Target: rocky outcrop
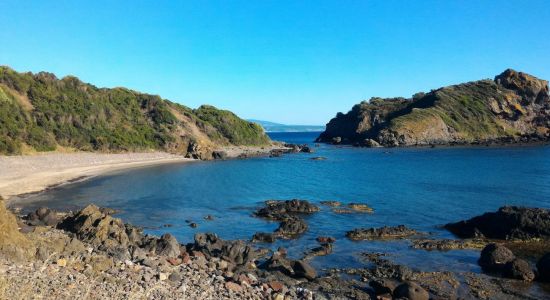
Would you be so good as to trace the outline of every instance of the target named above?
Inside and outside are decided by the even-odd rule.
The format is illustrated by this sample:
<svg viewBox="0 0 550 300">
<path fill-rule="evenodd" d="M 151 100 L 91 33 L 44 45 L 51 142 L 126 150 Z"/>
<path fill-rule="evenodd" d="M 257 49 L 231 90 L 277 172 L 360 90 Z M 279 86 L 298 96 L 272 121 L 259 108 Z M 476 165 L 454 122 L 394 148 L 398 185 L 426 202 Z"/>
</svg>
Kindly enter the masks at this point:
<svg viewBox="0 0 550 300">
<path fill-rule="evenodd" d="M 266 206 L 260 209 L 256 212 L 256 216 L 260 217 L 273 220 L 283 220 L 288 217 L 292 215 L 301 214 L 309 214 L 317 212 L 321 209 L 318 207 L 312 204 L 305 200 L 292 199 L 294 200 L 278 201 L 280 200 L 269 200 L 265 202 Z"/>
<path fill-rule="evenodd" d="M 505 206 L 494 212 L 489 212 L 466 221 L 462 221 L 445 225 L 445 228 L 461 238 L 476 238 L 481 237 L 506 240 L 515 239 L 550 238 L 550 210 L 539 208 L 532 208 L 509 206 Z"/>
<path fill-rule="evenodd" d="M 550 253 L 546 253 L 537 263 L 537 267 L 539 280 L 545 282 L 550 282 Z"/>
<path fill-rule="evenodd" d="M 537 142 L 550 140 L 550 101 L 548 82 L 527 74 L 508 69 L 491 80 L 483 80 L 445 87 L 426 93 L 417 93 L 411 99 L 399 98 L 384 99 L 374 98 L 356 105 L 347 114 L 339 113 L 327 124 L 326 129 L 318 138 L 317 142 L 351 144 L 368 147 L 387 146 L 410 146 L 503 143 Z"/>
<path fill-rule="evenodd" d="M 507 278 L 516 279 L 526 281 L 533 281 L 535 278 L 535 274 L 530 264 L 526 261 L 520 258 L 516 258 L 513 252 L 504 246 L 502 245 L 492 243 L 488 245 L 482 250 L 478 262 L 484 271 L 500 275 Z"/>
<path fill-rule="evenodd" d="M 358 241 L 360 240 L 383 239 L 397 239 L 419 234 L 417 231 L 406 227 L 404 225 L 400 225 L 395 227 L 390 227 L 386 226 L 378 228 L 371 228 L 365 229 L 363 228 L 359 229 L 355 229 L 346 233 L 346 235 L 349 239 Z"/>
</svg>

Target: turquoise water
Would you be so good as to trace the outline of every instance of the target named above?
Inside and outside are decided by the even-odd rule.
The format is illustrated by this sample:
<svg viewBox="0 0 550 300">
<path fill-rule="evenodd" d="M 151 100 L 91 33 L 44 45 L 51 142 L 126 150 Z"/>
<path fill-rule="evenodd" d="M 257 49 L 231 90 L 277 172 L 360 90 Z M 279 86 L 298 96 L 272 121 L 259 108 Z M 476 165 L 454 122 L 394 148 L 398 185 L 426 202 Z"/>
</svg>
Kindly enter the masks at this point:
<svg viewBox="0 0 550 300">
<path fill-rule="evenodd" d="M 262 158 L 156 166 L 121 172 L 61 187 L 26 199 L 27 209 L 42 206 L 65 208 L 81 207 L 90 203 L 122 210 L 118 216 L 131 223 L 146 227 L 148 232 L 153 234 L 172 233 L 182 242 L 190 242 L 196 232 L 215 232 L 224 239 L 249 239 L 256 231 L 273 231 L 277 224 L 252 217 L 252 213 L 265 199 L 305 199 L 315 202 L 326 200 L 367 203 L 376 210 L 374 214 L 335 214 L 323 206 L 321 212 L 306 218 L 311 229 L 298 240 L 278 242 L 270 247 L 285 246 L 294 257 L 300 257 L 305 250 L 316 246 L 315 237 L 322 235 L 335 236 L 337 241 L 332 255 L 315 258 L 312 263 L 320 268 L 357 266 L 361 264 L 358 252 L 386 252 L 391 254 L 391 259 L 424 270 L 448 270 L 479 271 L 476 261 L 479 255 L 478 251 L 462 250 L 442 252 L 411 249 L 408 241 L 377 241 L 351 242 L 344 237 L 346 231 L 358 227 L 373 227 L 404 224 L 415 229 L 431 233 L 435 237 L 452 238 L 451 234 L 439 228 L 443 224 L 471 217 L 507 204 L 550 208 L 550 146 L 491 148 L 373 149 L 320 145 L 314 154 L 294 154 L 276 158 Z M 271 133 L 272 139 L 298 143 L 312 143 L 318 133 Z M 199 224 L 197 229 L 190 228 L 185 220 L 190 220 Z M 316 161 L 309 159 L 315 156 L 325 156 L 328 160 Z M 208 213 L 216 217 L 214 221 L 202 220 Z"/>
</svg>

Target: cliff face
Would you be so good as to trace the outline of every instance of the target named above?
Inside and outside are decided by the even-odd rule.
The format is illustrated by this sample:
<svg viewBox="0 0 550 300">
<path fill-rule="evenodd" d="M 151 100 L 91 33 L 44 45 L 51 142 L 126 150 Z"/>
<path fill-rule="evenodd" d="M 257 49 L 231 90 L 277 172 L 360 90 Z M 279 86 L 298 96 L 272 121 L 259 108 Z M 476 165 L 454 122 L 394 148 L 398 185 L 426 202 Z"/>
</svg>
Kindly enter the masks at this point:
<svg viewBox="0 0 550 300">
<path fill-rule="evenodd" d="M 233 145 L 267 145 L 270 141 L 259 125 L 241 119 L 231 112 L 217 109 L 211 106 L 202 106 L 196 110 L 163 99 L 158 96 L 141 93 L 124 88 L 98 88 L 90 84 L 81 82 L 78 78 L 70 76 L 58 80 L 52 73 L 19 73 L 7 67 L 0 67 L 0 154 L 16 154 L 35 151 L 48 151 L 65 148 L 87 151 L 121 152 L 126 151 L 161 150 L 204 159 L 211 158 L 213 149 L 218 146 Z"/>
<path fill-rule="evenodd" d="M 498 142 L 524 142 L 545 141 L 550 139 L 550 100 L 547 82 L 530 75 L 509 69 L 491 80 L 482 80 L 441 88 L 425 94 L 421 93 L 417 94 L 411 99 L 386 99 L 374 98 L 356 105 L 346 114 L 340 113 L 327 124 L 326 131 L 319 136 L 318 142 L 326 142 L 365 145 L 372 145 L 372 140 L 386 146 L 415 146 L 445 144 L 472 144 Z"/>
</svg>

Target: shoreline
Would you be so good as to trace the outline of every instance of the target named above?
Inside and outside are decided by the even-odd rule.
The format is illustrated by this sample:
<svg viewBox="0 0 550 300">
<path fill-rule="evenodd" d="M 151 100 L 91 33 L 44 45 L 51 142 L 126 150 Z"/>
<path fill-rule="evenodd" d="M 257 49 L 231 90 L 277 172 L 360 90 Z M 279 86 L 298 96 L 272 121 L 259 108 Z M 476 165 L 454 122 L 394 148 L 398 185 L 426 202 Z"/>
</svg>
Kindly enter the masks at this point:
<svg viewBox="0 0 550 300">
<path fill-rule="evenodd" d="M 167 164 L 174 164 L 192 162 L 196 160 L 177 155 L 161 152 L 133 153 L 110 154 L 98 153 L 79 152 L 75 153 L 48 153 L 29 156 L 0 156 L 0 169 L 4 170 L 0 176 L 0 197 L 4 197 L 6 205 L 10 206 L 26 196 L 47 190 L 67 184 L 85 180 L 113 172 L 136 168 Z"/>
</svg>

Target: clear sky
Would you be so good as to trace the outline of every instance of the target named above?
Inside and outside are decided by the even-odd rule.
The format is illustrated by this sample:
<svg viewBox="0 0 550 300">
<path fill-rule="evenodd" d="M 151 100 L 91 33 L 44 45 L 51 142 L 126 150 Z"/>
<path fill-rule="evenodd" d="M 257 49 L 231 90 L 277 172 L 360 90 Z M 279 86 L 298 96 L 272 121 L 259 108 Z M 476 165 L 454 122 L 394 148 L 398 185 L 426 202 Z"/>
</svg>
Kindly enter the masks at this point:
<svg viewBox="0 0 550 300">
<path fill-rule="evenodd" d="M 530 73 L 541 78 L 550 79 L 550 1 L 449 1 L 387 1 L 281 1 L 135 1 L 47 1 L 1 0 L 0 5 L 0 64 L 10 66 L 18 71 L 50 71 L 61 77 L 71 74 L 100 87 L 122 86 L 161 96 L 194 108 L 202 104 L 210 104 L 236 112 L 239 116 L 292 124 L 324 124 L 339 111 L 348 111 L 352 105 L 373 96 L 410 96 L 414 93 L 455 83 L 492 77 L 509 67 Z"/>
</svg>

